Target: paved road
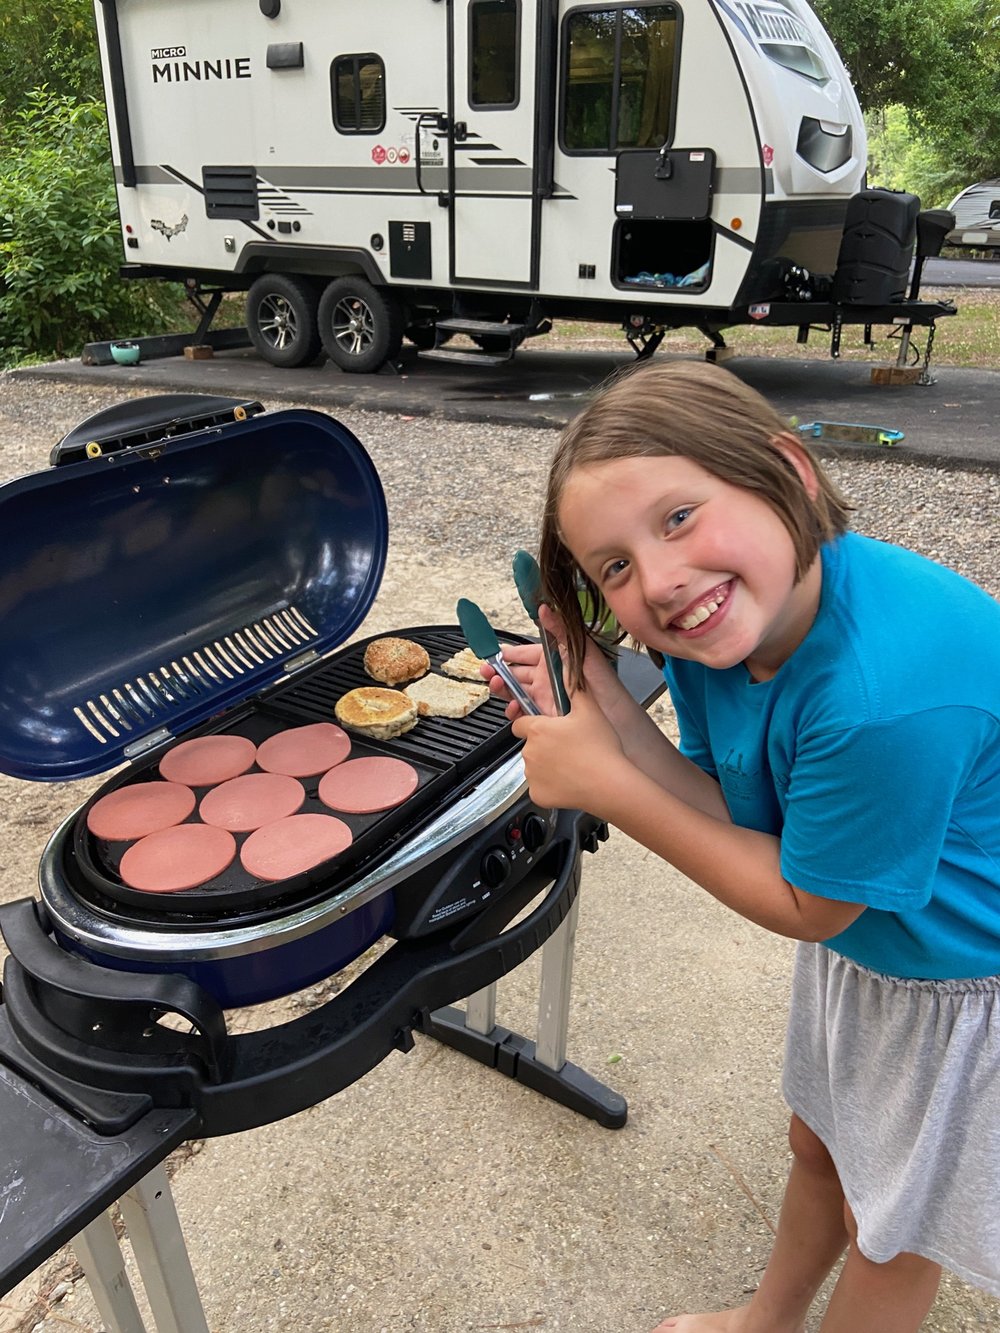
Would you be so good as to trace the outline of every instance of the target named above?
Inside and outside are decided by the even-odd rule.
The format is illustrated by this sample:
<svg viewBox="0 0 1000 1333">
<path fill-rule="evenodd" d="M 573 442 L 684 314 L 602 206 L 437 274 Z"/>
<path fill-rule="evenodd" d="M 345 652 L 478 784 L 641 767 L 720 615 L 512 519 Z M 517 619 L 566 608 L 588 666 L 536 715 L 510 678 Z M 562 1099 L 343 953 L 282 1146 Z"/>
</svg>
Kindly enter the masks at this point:
<svg viewBox="0 0 1000 1333">
<path fill-rule="evenodd" d="M 922 275 L 922 287 L 949 287 L 958 286 L 988 288 L 1000 287 L 1000 261 L 990 260 L 961 260 L 937 258 L 926 260 Z"/>
<path fill-rule="evenodd" d="M 373 375 L 347 375 L 328 363 L 292 371 L 272 368 L 249 351 L 224 352 L 206 361 L 188 361 L 180 357 L 144 362 L 135 367 L 85 367 L 75 360 L 18 371 L 16 375 L 143 389 L 151 393 L 202 392 L 258 399 L 268 406 L 283 402 L 308 403 L 323 411 L 340 407 L 489 423 L 560 428 L 577 413 L 607 376 L 635 364 L 631 353 L 521 350 L 511 363 L 500 367 L 459 365 L 425 361 L 408 347 L 396 367 Z M 826 360 L 826 348 L 817 347 L 816 360 L 734 356 L 726 365 L 770 398 L 782 412 L 804 423 L 814 421 L 862 423 L 905 432 L 903 442 L 893 450 L 867 445 L 838 445 L 838 452 L 871 454 L 875 450 L 884 457 L 949 466 L 996 466 L 1000 461 L 996 423 L 1000 420 L 1000 372 L 937 367 L 932 385 L 883 386 L 872 384 L 869 363 Z"/>
</svg>

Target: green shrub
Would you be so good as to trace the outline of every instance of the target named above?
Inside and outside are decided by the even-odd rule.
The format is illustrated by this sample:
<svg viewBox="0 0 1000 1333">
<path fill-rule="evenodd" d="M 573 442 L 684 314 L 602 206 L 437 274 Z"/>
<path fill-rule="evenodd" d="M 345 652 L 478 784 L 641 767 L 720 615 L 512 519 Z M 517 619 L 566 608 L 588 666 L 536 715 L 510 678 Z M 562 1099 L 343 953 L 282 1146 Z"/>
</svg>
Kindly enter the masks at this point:
<svg viewBox="0 0 1000 1333">
<path fill-rule="evenodd" d="M 123 281 L 118 275 L 122 249 L 104 105 L 54 94 L 43 88 L 29 94 L 23 107 L 3 124 L 0 140 L 0 365 L 78 355 L 85 342 L 163 332 L 176 325 L 184 307 L 183 289 L 173 284 Z"/>
</svg>

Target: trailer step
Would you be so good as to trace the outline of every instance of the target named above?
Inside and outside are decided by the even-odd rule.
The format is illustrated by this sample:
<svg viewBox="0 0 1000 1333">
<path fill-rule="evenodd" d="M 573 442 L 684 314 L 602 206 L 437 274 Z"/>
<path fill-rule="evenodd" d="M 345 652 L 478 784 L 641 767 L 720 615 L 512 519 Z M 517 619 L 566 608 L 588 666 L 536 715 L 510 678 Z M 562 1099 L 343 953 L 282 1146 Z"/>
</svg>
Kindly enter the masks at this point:
<svg viewBox="0 0 1000 1333">
<path fill-rule="evenodd" d="M 500 365 L 512 361 L 513 351 L 498 355 L 476 350 L 461 350 L 444 347 L 434 349 L 422 350 L 418 352 L 419 358 L 460 363 L 486 365 Z"/>
<path fill-rule="evenodd" d="M 527 326 L 510 322 L 481 320 L 461 317 L 454 317 L 437 321 L 437 329 L 451 333 L 464 333 L 470 336 L 493 336 L 519 340 L 526 334 Z"/>
</svg>

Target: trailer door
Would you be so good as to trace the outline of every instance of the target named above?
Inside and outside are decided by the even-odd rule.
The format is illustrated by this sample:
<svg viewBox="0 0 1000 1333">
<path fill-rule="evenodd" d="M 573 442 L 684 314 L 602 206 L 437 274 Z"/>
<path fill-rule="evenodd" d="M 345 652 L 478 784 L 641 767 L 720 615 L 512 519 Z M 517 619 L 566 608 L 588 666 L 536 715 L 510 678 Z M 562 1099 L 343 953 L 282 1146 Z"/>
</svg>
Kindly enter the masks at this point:
<svg viewBox="0 0 1000 1333">
<path fill-rule="evenodd" d="M 473 0 L 451 4 L 448 192 L 452 282 L 537 287 L 540 201 L 536 175 L 537 39 L 535 13 L 538 0 Z"/>
</svg>

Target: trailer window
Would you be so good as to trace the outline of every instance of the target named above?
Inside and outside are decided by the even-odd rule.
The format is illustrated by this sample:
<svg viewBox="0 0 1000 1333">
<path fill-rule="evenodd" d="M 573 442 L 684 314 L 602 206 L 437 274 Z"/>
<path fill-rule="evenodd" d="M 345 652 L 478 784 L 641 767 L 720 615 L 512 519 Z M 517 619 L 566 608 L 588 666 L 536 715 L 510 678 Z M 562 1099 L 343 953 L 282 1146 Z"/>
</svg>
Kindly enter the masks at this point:
<svg viewBox="0 0 1000 1333">
<path fill-rule="evenodd" d="M 623 148 L 658 147 L 669 141 L 672 133 L 672 109 L 679 23 L 675 6 L 664 4 L 611 9 L 578 10 L 568 17 L 564 74 L 562 139 L 567 152 L 614 152 Z"/>
<path fill-rule="evenodd" d="M 377 134 L 385 127 L 385 74 L 383 61 L 374 54 L 343 55 L 334 60 L 331 67 L 331 89 L 334 126 L 340 133 Z"/>
<path fill-rule="evenodd" d="M 519 101 L 519 46 L 520 0 L 472 0 L 469 12 L 470 37 L 469 78 L 469 105 L 477 107 L 512 107 Z"/>
</svg>

